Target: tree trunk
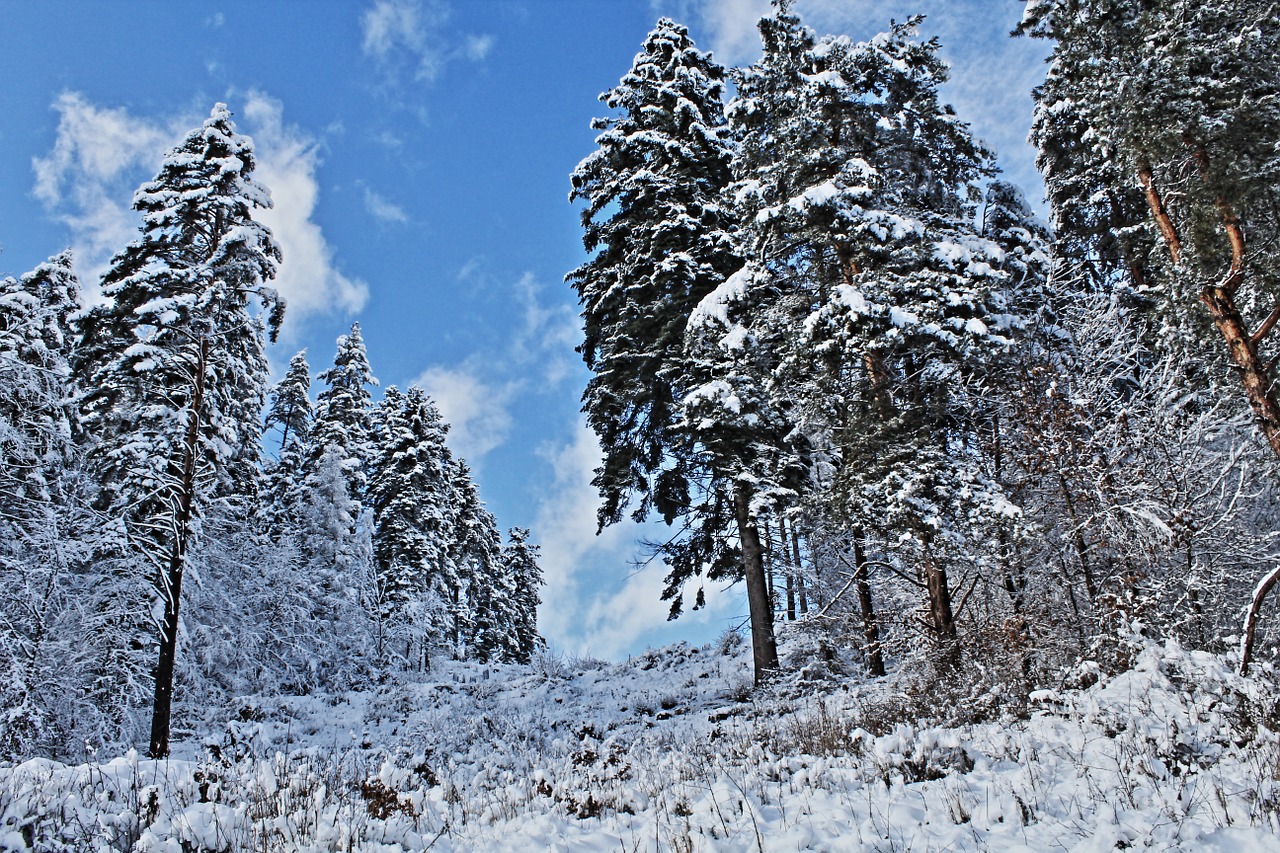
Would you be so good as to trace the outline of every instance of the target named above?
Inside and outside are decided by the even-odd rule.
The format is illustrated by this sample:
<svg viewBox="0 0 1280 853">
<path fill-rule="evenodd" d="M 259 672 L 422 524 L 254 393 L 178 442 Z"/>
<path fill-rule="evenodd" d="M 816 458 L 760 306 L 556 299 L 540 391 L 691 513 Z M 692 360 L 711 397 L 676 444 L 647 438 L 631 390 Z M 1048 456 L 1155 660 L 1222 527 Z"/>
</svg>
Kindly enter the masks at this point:
<svg viewBox="0 0 1280 853">
<path fill-rule="evenodd" d="M 754 682 L 758 686 L 764 684 L 779 667 L 771 604 L 763 561 L 763 549 L 758 529 L 750 512 L 752 488 L 749 482 L 739 479 L 734 485 L 734 507 L 741 548 L 745 583 L 747 588 L 753 651 Z"/>
<path fill-rule="evenodd" d="M 939 661 L 949 667 L 956 667 L 959 662 L 958 636 L 946 569 L 937 564 L 932 558 L 927 558 L 925 566 L 925 579 L 929 601 L 930 622 L 939 646 Z"/>
<path fill-rule="evenodd" d="M 798 567 L 792 563 L 790 551 L 788 547 L 788 532 L 785 519 L 779 517 L 779 552 L 782 556 L 782 562 L 786 572 L 785 581 L 786 613 L 787 621 L 796 621 L 796 582 Z"/>
<path fill-rule="evenodd" d="M 881 643 L 878 631 L 878 623 L 874 613 L 868 568 L 861 531 L 853 536 L 856 583 L 860 609 L 863 622 L 865 649 L 869 674 L 875 677 L 883 677 L 886 673 Z"/>
<path fill-rule="evenodd" d="M 809 609 L 808 598 L 801 557 L 799 534 L 793 522 L 791 530 L 791 544 L 794 566 L 795 566 L 800 615 L 806 615 Z"/>
<path fill-rule="evenodd" d="M 178 496 L 173 538 L 166 563 L 159 569 L 157 583 L 163 606 L 159 656 L 155 672 L 155 686 L 149 750 L 147 755 L 156 759 L 166 758 L 170 751 L 170 733 L 176 648 L 180 622 L 181 589 L 186 559 L 192 534 L 191 525 L 194 516 L 196 472 L 201 412 L 203 408 L 205 385 L 205 371 L 208 355 L 208 340 L 202 338 L 199 345 L 189 417 L 178 475 Z"/>
<path fill-rule="evenodd" d="M 1246 619 L 1241 647 L 1241 654 L 1240 675 L 1248 675 L 1255 641 L 1256 631 L 1262 604 L 1266 597 L 1272 589 L 1280 580 L 1280 565 L 1271 570 L 1259 583 L 1254 592 Z"/>
</svg>

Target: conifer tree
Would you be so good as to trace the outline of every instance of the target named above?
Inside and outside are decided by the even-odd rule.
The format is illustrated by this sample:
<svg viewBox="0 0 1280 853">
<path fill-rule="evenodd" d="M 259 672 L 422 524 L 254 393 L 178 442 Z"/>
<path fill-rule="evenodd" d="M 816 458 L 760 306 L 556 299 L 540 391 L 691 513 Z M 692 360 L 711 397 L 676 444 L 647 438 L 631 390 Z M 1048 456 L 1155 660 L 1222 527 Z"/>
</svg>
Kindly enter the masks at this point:
<svg viewBox="0 0 1280 853">
<path fill-rule="evenodd" d="M 75 383 L 71 371 L 75 335 L 69 318 L 79 309 L 79 290 L 69 251 L 51 259 L 19 279 L 0 279 L 0 469 L 0 515 L 10 520 L 27 516 L 33 503 L 46 503 L 53 498 L 54 482 L 68 464 L 77 423 L 73 405 Z"/>
<path fill-rule="evenodd" d="M 1012 510 L 971 454 L 956 453 L 953 446 L 976 427 L 965 418 L 973 409 L 963 389 L 983 360 L 1006 344 L 1015 320 L 1003 292 L 1008 276 L 998 269 L 1006 251 L 978 233 L 974 220 L 980 179 L 990 174 L 989 156 L 936 95 L 946 73 L 933 43 L 913 39 L 914 19 L 864 43 L 829 37 L 819 39 L 781 2 L 775 15 L 760 22 L 765 55 L 738 76 L 738 97 L 728 108 L 739 144 L 733 191 L 741 225 L 735 236 L 747 265 L 700 305 L 689 326 L 740 368 L 711 367 L 704 390 L 691 401 L 723 400 L 710 427 L 722 441 L 729 423 L 777 424 L 766 446 L 781 449 L 777 434 L 789 420 L 838 466 L 832 498 L 843 523 L 908 535 L 928 599 L 929 623 L 943 660 L 955 660 L 957 632 L 946 565 L 982 534 L 978 519 Z M 756 489 L 768 483 L 767 471 L 787 468 L 786 455 L 751 476 Z M 860 595 L 868 622 L 870 595 Z"/>
<path fill-rule="evenodd" d="M 724 201 L 733 152 L 723 114 L 724 70 L 696 49 L 685 28 L 665 18 L 660 20 L 619 85 L 601 98 L 623 115 L 601 121 L 600 150 L 583 161 L 573 175 L 573 197 L 589 200 L 583 215 L 585 247 L 597 255 L 569 276 L 582 303 L 586 338 L 580 350 L 594 374 L 584 395 L 584 410 L 607 455 L 595 481 L 603 499 L 601 525 L 617 521 L 630 498 L 641 497 L 633 517 L 644 518 L 654 509 L 669 523 L 684 515 L 688 531 L 665 547 L 672 567 L 665 596 L 673 599 L 672 616 L 681 610 L 680 586 L 712 562 L 724 568 L 726 552 L 715 545 L 726 522 L 723 489 L 742 469 L 737 451 L 730 457 L 706 451 L 699 443 L 708 433 L 691 434 L 683 404 L 690 393 L 711 386 L 689 375 L 685 327 L 692 309 L 741 264 L 727 236 L 734 220 Z M 778 667 L 768 604 L 761 596 L 764 584 L 759 537 L 748 514 L 737 516 L 757 642 L 756 680 Z M 738 507 L 749 512 L 750 495 L 745 478 L 734 488 Z"/>
<path fill-rule="evenodd" d="M 260 304 L 275 334 L 284 306 L 267 283 L 275 274 L 280 252 L 269 230 L 252 219 L 252 209 L 271 206 L 269 192 L 251 178 L 255 163 L 251 140 L 237 133 L 226 106 L 218 103 L 207 120 L 166 157 L 155 180 L 140 188 L 133 205 L 144 217 L 140 238 L 115 256 L 103 282 L 108 304 L 91 312 L 83 328 L 86 346 L 80 360 L 87 374 L 86 429 L 98 436 L 90 456 L 102 487 L 100 502 L 122 520 L 126 551 L 141 558 L 152 574 L 158 606 L 158 656 L 149 755 L 168 755 L 174 669 L 180 628 L 183 575 L 199 533 L 199 519 L 215 495 L 251 480 L 258 466 L 259 422 L 267 375 L 264 351 L 265 324 L 253 307 Z M 150 602 L 136 602 L 139 611 L 151 611 Z"/>
<path fill-rule="evenodd" d="M 509 642 L 513 662 L 527 664 L 538 650 L 546 645 L 537 629 L 537 608 L 541 602 L 539 590 L 544 583 L 542 571 L 538 563 L 539 547 L 529 541 L 530 531 L 524 528 L 511 528 L 508 532 L 508 540 L 502 551 L 502 563 L 505 576 L 509 578 L 513 591 L 512 609 L 508 621 Z"/>
<path fill-rule="evenodd" d="M 454 573 L 452 580 L 456 593 L 450 605 L 453 615 L 454 639 L 460 641 L 468 657 L 483 660 L 510 660 L 512 653 L 508 638 L 512 589 L 501 562 L 501 535 L 494 516 L 484 506 L 465 460 L 456 460 L 452 465 L 451 486 L 455 511 L 449 566 Z"/>
<path fill-rule="evenodd" d="M 296 532 L 302 500 L 304 469 L 311 450 L 310 442 L 313 419 L 313 407 L 309 396 L 310 371 L 305 350 L 293 356 L 285 376 L 273 391 L 264 425 L 267 430 L 275 428 L 279 431 L 279 458 L 266 466 L 266 486 L 261 503 L 261 513 L 266 521 L 269 533 L 276 537 L 287 531 Z"/>
<path fill-rule="evenodd" d="M 310 453 L 305 471 L 309 482 L 316 474 L 321 460 L 331 452 L 337 455 L 343 472 L 347 497 L 356 504 L 352 530 L 359 519 L 367 478 L 367 471 L 373 457 L 372 420 L 373 403 L 369 386 L 377 387 L 378 383 L 371 370 L 359 323 L 354 323 L 349 334 L 338 337 L 334 365 L 320 374 L 318 378 L 326 387 L 317 395 L 314 420 L 310 435 Z"/>
<path fill-rule="evenodd" d="M 458 599 L 458 580 L 450 545 L 456 538 L 451 474 L 452 460 L 444 441 L 447 429 L 437 409 L 420 388 L 412 387 L 405 392 L 390 386 L 377 410 L 376 451 L 369 477 L 368 502 L 372 515 L 372 541 L 381 610 L 377 617 L 385 629 L 385 637 L 403 642 L 404 663 L 415 669 L 426 669 L 430 647 L 448 640 L 453 627 L 441 612 Z"/>
<path fill-rule="evenodd" d="M 581 302 L 586 337 L 579 350 L 593 374 L 583 395 L 584 409 L 606 455 L 595 481 L 604 501 L 598 515 L 602 526 L 617 521 L 632 498 L 640 499 L 632 515 L 643 519 L 654 509 L 669 522 L 688 505 L 688 473 L 676 458 L 672 432 L 683 393 L 683 331 L 691 307 L 739 265 L 724 237 L 732 222 L 720 195 L 729 181 L 731 152 L 723 113 L 724 69 L 696 48 L 685 27 L 661 18 L 618 85 L 600 97 L 618 116 L 596 120 L 598 150 L 582 161 L 573 174 L 571 198 L 588 202 L 582 213 L 585 248 L 596 255 L 568 276 Z"/>
<path fill-rule="evenodd" d="M 5 708 L 5 725 L 0 726 L 0 757 L 22 759 L 39 749 L 55 752 L 74 724 L 64 712 L 83 696 L 84 683 L 73 660 L 81 633 L 75 571 L 82 556 L 79 540 L 87 524 L 76 497 L 80 455 L 72 440 L 76 425 L 74 401 L 76 382 L 69 369 L 75 342 L 68 318 L 78 307 L 78 289 L 69 254 L 65 252 L 18 279 L 0 279 L 0 614 L 0 707 Z M 76 714 L 83 720 L 91 715 L 82 705 Z"/>
</svg>

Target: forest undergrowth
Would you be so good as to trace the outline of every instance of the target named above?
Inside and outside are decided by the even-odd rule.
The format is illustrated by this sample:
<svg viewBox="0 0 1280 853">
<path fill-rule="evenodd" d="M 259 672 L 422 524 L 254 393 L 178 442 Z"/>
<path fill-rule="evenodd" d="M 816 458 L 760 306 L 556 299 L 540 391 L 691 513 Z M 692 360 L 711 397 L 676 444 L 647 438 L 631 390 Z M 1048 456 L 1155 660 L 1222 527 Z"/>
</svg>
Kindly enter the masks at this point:
<svg viewBox="0 0 1280 853">
<path fill-rule="evenodd" d="M 40 759 L 0 769 L 0 849 L 8 851 L 224 851 L 595 850 L 662 851 L 877 850 L 1280 850 L 1280 718 L 1274 669 L 1262 666 L 1249 678 L 1236 675 L 1230 657 L 1186 650 L 1174 643 L 1133 640 L 1133 668 L 1109 676 L 1086 664 L 1063 674 L 1060 688 L 1028 691 L 1020 701 L 993 708 L 988 691 L 896 666 L 885 679 L 863 681 L 838 674 L 853 662 L 838 660 L 754 690 L 744 679 L 747 647 L 733 634 L 700 648 L 680 643 L 615 664 L 543 655 L 530 667 L 441 662 L 422 681 L 338 696 L 245 699 L 220 731 L 174 746 L 176 758 L 158 762 L 130 754 L 72 766 Z"/>
</svg>

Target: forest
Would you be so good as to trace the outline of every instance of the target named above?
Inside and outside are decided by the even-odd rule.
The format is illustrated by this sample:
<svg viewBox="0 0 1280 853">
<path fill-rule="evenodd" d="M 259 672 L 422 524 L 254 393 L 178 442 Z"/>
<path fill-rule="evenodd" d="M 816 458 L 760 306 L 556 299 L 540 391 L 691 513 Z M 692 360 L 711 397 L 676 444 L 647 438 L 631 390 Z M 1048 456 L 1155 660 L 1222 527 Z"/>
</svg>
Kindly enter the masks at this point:
<svg viewBox="0 0 1280 853">
<path fill-rule="evenodd" d="M 6 721 L 0 751 L 7 759 L 40 754 L 75 759 L 100 750 L 121 751 L 138 742 L 149 717 L 149 756 L 167 757 L 175 721 L 188 736 L 239 696 L 263 692 L 307 693 L 358 688 L 399 672 L 425 670 L 436 652 L 465 659 L 527 662 L 542 642 L 535 628 L 541 573 L 528 530 L 512 528 L 504 545 L 494 516 L 485 509 L 465 461 L 450 454 L 441 413 L 420 389 L 388 387 L 375 405 L 370 390 L 376 385 L 358 322 L 341 338 L 313 405 L 307 353 L 297 353 L 280 383 L 270 389 L 264 345 L 279 327 L 286 306 L 269 284 L 281 255 L 269 230 L 252 219 L 253 209 L 271 205 L 269 192 L 254 181 L 252 142 L 236 132 L 228 110 L 220 103 L 134 196 L 134 207 L 145 217 L 139 238 L 118 252 L 102 282 L 105 303 L 85 306 L 69 252 L 25 275 L 0 281 L 3 345 L 2 599 L 5 616 L 0 642 Z"/>
<path fill-rule="evenodd" d="M 787 0 L 774 0 L 757 63 L 726 69 L 674 20 L 661 18 L 604 104 L 596 145 L 569 177 L 588 259 L 565 277 L 582 308 L 583 412 L 604 453 L 595 475 L 600 530 L 626 519 L 663 523 L 647 551 L 664 566 L 671 619 L 705 604 L 702 585 L 742 584 L 746 627 L 702 648 L 679 645 L 615 664 L 556 656 L 536 630 L 542 571 L 531 531 L 500 533 L 432 400 L 419 388 L 378 387 L 357 322 L 317 380 L 303 351 L 273 387 L 264 353 L 287 308 L 271 286 L 281 250 L 253 213 L 272 202 L 254 176 L 254 148 L 220 103 L 133 196 L 144 225 L 101 280 L 104 301 L 85 305 L 70 254 L 0 283 L 0 762 L 0 850 L 452 849 L 826 849 L 843 835 L 855 849 L 1001 849 L 1057 836 L 1065 849 L 1268 849 L 1280 827 L 1280 716 L 1274 586 L 1280 581 L 1280 255 L 1280 10 L 1268 0 L 1031 1 L 1014 37 L 1046 39 L 1053 50 L 1029 132 L 1045 184 L 1048 222 L 939 93 L 949 70 L 913 17 L 864 42 L 810 30 Z M 164 763 L 176 742 L 204 745 L 202 758 Z"/>
<path fill-rule="evenodd" d="M 1223 653 L 1237 636 L 1242 673 L 1255 654 L 1261 605 L 1277 579 L 1274 486 L 1280 429 L 1270 337 L 1279 315 L 1270 248 L 1276 235 L 1276 32 L 1266 4 L 1080 3 L 1033 4 L 1020 34 L 1054 40 L 1054 55 L 1030 131 L 1046 183 L 1053 227 L 1040 223 L 1020 190 L 998 179 L 993 157 L 937 94 L 947 73 L 934 44 L 913 39 L 911 19 L 867 43 L 814 35 L 782 2 L 760 25 L 764 55 L 756 66 L 728 71 L 697 50 L 683 27 L 664 19 L 619 85 L 602 98 L 619 116 L 599 121 L 599 148 L 573 174 L 573 196 L 584 200 L 585 245 L 596 254 L 569 276 L 583 304 L 585 359 L 594 372 L 583 405 L 607 455 L 597 474 L 603 527 L 630 513 L 661 516 L 676 532 L 658 547 L 668 564 L 673 617 L 688 578 L 741 578 L 748 591 L 756 683 L 778 668 L 775 619 L 812 624 L 817 643 L 856 644 L 870 676 L 884 676 L 886 657 L 931 669 L 942 682 L 1005 669 L 997 683 L 1039 683 L 1081 658 L 1123 669 L 1130 635 L 1169 637 Z"/>
</svg>

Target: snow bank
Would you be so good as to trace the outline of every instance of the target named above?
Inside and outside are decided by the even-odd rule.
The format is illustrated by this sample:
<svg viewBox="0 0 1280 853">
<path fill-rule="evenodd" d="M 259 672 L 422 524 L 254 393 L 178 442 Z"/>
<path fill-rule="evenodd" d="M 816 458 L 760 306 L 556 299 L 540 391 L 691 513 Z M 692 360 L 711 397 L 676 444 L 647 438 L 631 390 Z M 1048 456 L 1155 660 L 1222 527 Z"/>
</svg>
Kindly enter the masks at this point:
<svg viewBox="0 0 1280 853">
<path fill-rule="evenodd" d="M 696 648 L 680 644 L 615 665 L 544 657 L 533 668 L 443 664 L 424 681 L 369 693 L 252 703 L 199 760 L 145 761 L 133 755 L 102 764 L 71 767 L 40 760 L 0 770 L 0 850 L 289 851 L 658 850 L 707 851 L 840 850 L 1106 851 L 1113 850 L 1280 851 L 1280 757 L 1274 684 L 1268 677 L 1240 678 L 1225 659 L 1168 645 L 1143 647 L 1132 670 L 1084 689 L 1036 691 L 1025 714 L 955 728 L 925 725 L 886 711 L 906 684 L 891 678 L 862 684 L 789 682 L 762 694 L 749 688 L 749 649 L 730 634 L 723 643 Z"/>
</svg>

